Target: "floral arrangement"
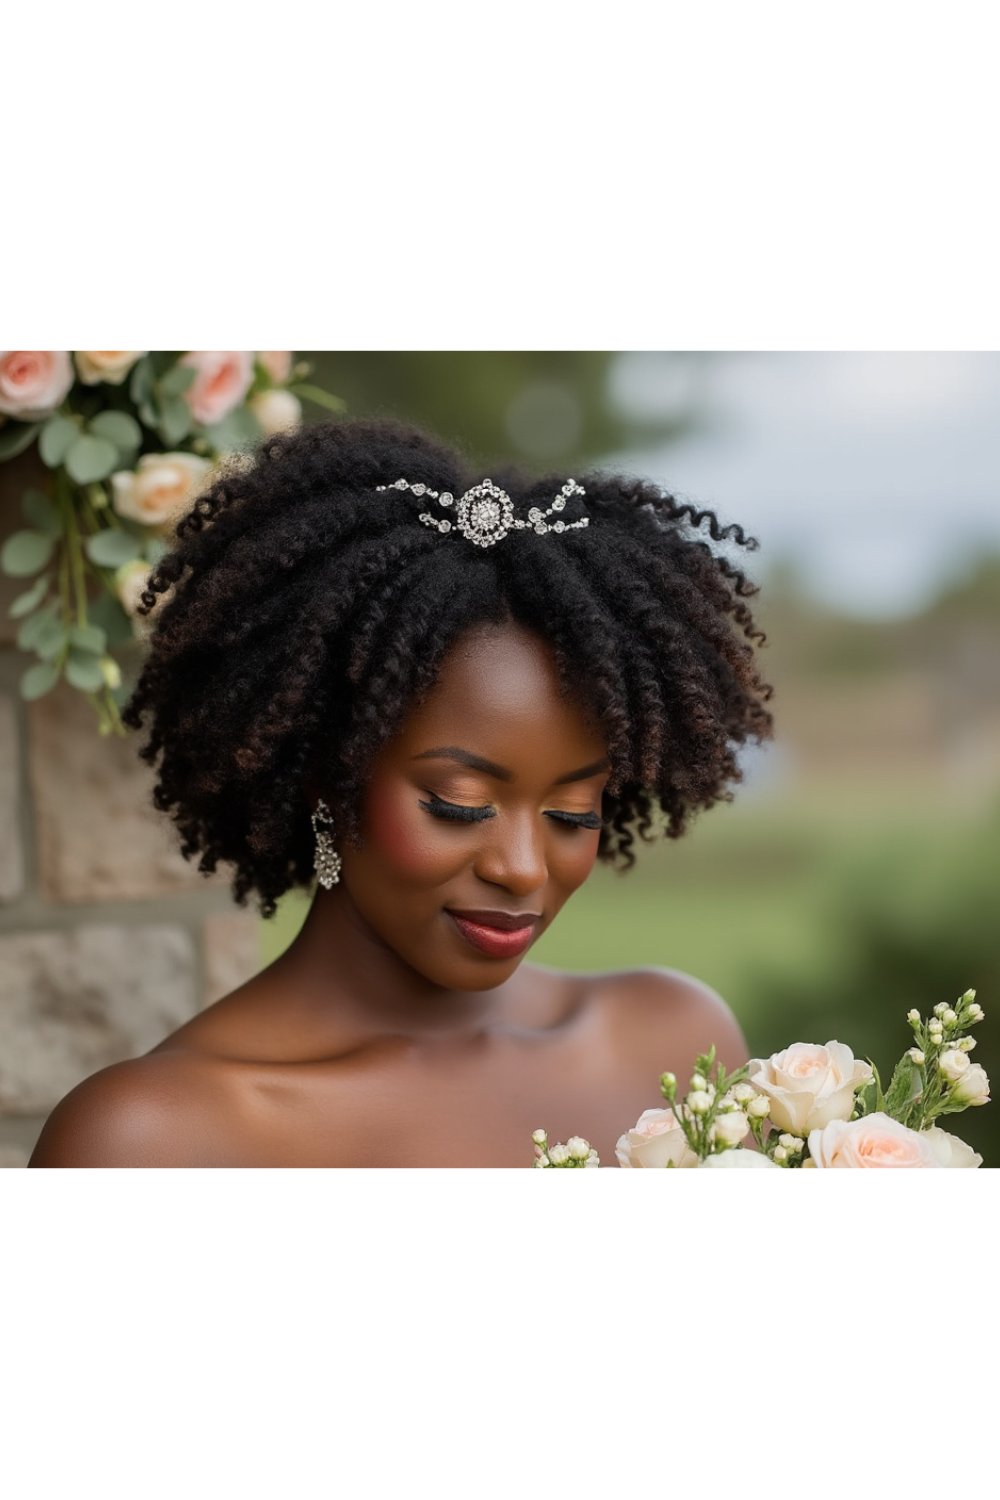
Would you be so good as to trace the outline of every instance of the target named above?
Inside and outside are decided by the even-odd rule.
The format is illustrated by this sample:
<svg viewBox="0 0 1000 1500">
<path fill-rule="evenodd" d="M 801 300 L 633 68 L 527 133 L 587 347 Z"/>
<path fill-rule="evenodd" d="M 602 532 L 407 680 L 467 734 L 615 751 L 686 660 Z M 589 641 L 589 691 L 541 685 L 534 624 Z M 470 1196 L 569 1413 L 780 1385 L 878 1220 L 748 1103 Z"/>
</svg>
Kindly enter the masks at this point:
<svg viewBox="0 0 1000 1500">
<path fill-rule="evenodd" d="M 0 460 L 9 460 L 35 446 L 48 477 L 42 488 L 28 488 L 21 498 L 25 527 L 8 536 L 0 553 L 0 568 L 10 576 L 34 580 L 11 604 L 9 614 L 20 620 L 17 645 L 36 658 L 21 677 L 20 692 L 27 699 L 39 698 L 63 679 L 91 699 L 101 733 L 124 733 L 118 709 L 125 693 L 115 649 L 144 635 L 150 627 L 135 611 L 150 572 L 165 551 L 174 527 L 226 460 L 269 435 L 300 424 L 303 398 L 336 413 L 344 409 L 340 400 L 306 381 L 310 366 L 294 362 L 290 352 L 0 351 Z"/>
<path fill-rule="evenodd" d="M 989 1102 L 989 1080 L 983 1068 L 969 1059 L 976 1041 L 964 1031 L 984 1018 L 971 988 L 951 1006 L 939 1003 L 926 1021 L 915 1008 L 907 1014 L 915 1042 L 901 1057 L 884 1092 L 874 1064 L 855 1059 L 849 1046 L 832 1040 L 823 1046 L 798 1042 L 766 1059 L 755 1059 L 729 1075 L 715 1062 L 715 1048 L 697 1058 L 687 1093 L 681 1101 L 674 1073 L 662 1073 L 659 1087 L 668 1107 L 650 1108 L 617 1140 L 616 1157 L 621 1167 L 814 1167 L 979 1167 L 983 1159 L 964 1142 L 934 1123 L 941 1117 Z M 545 1130 L 534 1131 L 535 1167 L 599 1167 L 599 1156 L 582 1136 L 549 1146 Z M 743 1144 L 750 1136 L 754 1149 Z"/>
</svg>

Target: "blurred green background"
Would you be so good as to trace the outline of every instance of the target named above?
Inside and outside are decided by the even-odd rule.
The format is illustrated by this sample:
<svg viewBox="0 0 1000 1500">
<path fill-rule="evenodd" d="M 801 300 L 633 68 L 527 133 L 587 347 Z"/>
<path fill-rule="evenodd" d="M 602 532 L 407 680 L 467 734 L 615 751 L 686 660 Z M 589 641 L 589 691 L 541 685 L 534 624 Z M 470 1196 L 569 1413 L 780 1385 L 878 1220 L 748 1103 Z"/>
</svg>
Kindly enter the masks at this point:
<svg viewBox="0 0 1000 1500">
<path fill-rule="evenodd" d="M 1000 1069 L 1000 528 L 994 431 L 1000 362 L 994 355 L 634 355 L 602 353 L 417 353 L 309 354 L 317 381 L 344 398 L 351 413 L 395 413 L 462 444 L 485 465 L 504 456 L 573 474 L 595 465 L 648 474 L 760 537 L 760 552 L 732 552 L 763 587 L 753 606 L 769 638 L 760 660 L 775 689 L 776 740 L 747 754 L 735 801 L 701 814 L 683 840 L 641 850 L 638 867 L 624 876 L 599 868 L 531 954 L 537 961 L 576 971 L 655 964 L 684 969 L 716 987 L 739 1016 L 753 1054 L 766 1054 L 795 1040 L 842 1040 L 886 1070 L 912 1040 L 904 1017 L 975 987 L 987 1014 L 975 1055 L 993 1078 Z M 1000 1164 L 1000 1107 L 992 1104 L 948 1121 L 993 1164 Z M 267 962 L 289 942 L 304 916 L 308 898 L 292 896 L 260 931 Z M 656 1078 L 666 1060 L 650 1058 L 650 1105 L 657 1102 Z"/>
</svg>

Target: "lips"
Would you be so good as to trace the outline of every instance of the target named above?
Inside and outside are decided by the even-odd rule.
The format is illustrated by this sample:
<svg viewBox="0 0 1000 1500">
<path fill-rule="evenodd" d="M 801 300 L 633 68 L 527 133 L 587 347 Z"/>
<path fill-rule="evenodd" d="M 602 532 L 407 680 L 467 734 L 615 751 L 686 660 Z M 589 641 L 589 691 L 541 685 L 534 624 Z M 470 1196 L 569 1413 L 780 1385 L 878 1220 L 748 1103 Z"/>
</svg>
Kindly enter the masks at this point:
<svg viewBox="0 0 1000 1500">
<path fill-rule="evenodd" d="M 497 958 L 516 956 L 529 946 L 535 934 L 540 918 L 538 914 L 530 913 L 519 914 L 494 911 L 446 911 L 463 938 L 480 951 Z"/>
</svg>

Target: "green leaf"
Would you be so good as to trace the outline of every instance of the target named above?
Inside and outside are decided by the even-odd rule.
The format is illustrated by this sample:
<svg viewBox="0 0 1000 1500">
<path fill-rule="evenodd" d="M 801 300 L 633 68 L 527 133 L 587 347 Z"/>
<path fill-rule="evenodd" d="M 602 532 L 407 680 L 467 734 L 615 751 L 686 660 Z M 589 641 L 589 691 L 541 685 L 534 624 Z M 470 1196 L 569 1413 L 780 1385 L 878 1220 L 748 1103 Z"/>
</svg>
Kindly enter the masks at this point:
<svg viewBox="0 0 1000 1500">
<path fill-rule="evenodd" d="M 89 432 L 107 440 L 114 445 L 122 456 L 130 456 L 142 443 L 142 432 L 138 423 L 130 414 L 119 411 L 107 410 L 98 414 L 89 424 Z"/>
<path fill-rule="evenodd" d="M 18 647 L 23 650 L 33 650 L 39 633 L 46 627 L 47 622 L 58 620 L 58 600 L 52 599 L 41 608 L 23 620 L 18 630 L 16 638 Z"/>
<path fill-rule="evenodd" d="M 148 355 L 138 361 L 133 368 L 129 382 L 129 394 L 132 401 L 138 406 L 148 401 L 153 389 L 154 372 L 151 360 Z"/>
<path fill-rule="evenodd" d="M 10 576 L 29 576 L 45 566 L 52 554 L 54 543 L 53 537 L 37 530 L 21 530 L 8 537 L 0 553 L 0 567 Z"/>
<path fill-rule="evenodd" d="M 55 538 L 62 534 L 62 522 L 57 508 L 51 497 L 37 489 L 28 489 L 22 496 L 22 510 L 26 519 L 32 527 Z"/>
<path fill-rule="evenodd" d="M 923 1073 L 908 1056 L 904 1055 L 896 1065 L 888 1089 L 885 1094 L 884 1103 L 885 1112 L 892 1118 L 906 1123 L 905 1117 L 914 1101 L 919 1098 L 923 1090 Z"/>
<path fill-rule="evenodd" d="M 10 605 L 8 613 L 10 617 L 19 618 L 28 614 L 40 603 L 45 595 L 49 582 L 48 574 L 41 574 L 28 591 L 18 596 Z"/>
<path fill-rule="evenodd" d="M 135 637 L 130 620 L 117 598 L 106 591 L 90 604 L 88 611 L 90 622 L 100 627 L 105 633 L 109 648 L 135 641 Z"/>
<path fill-rule="evenodd" d="M 156 428 L 158 421 L 158 416 L 155 408 L 149 400 L 143 400 L 138 405 L 139 412 L 142 422 L 148 427 L 152 429 Z"/>
<path fill-rule="evenodd" d="M 263 430 L 254 414 L 245 405 L 236 408 L 218 423 L 206 429 L 206 434 L 217 452 L 227 452 L 258 443 L 263 435 Z"/>
<path fill-rule="evenodd" d="M 287 389 L 294 394 L 333 413 L 340 414 L 346 410 L 346 404 L 343 400 L 320 388 L 310 384 L 297 383 L 288 385 Z"/>
<path fill-rule="evenodd" d="M 76 439 L 66 454 L 65 466 L 71 477 L 79 484 L 85 484 L 106 478 L 119 464 L 118 450 L 109 440 L 103 437 L 84 434 Z"/>
<path fill-rule="evenodd" d="M 178 364 L 163 375 L 158 382 L 158 388 L 162 396 L 168 399 L 181 396 L 193 383 L 197 377 L 197 370 L 192 367 Z"/>
<path fill-rule="evenodd" d="M 67 451 L 78 436 L 80 430 L 78 424 L 69 417 L 56 413 L 43 425 L 39 439 L 39 451 L 44 463 L 51 468 L 57 467 L 64 462 Z"/>
<path fill-rule="evenodd" d="M 74 625 L 70 627 L 69 636 L 71 646 L 83 652 L 100 656 L 104 653 L 107 645 L 105 631 L 98 626 L 91 623 Z"/>
<path fill-rule="evenodd" d="M 153 568 L 170 549 L 168 544 L 161 536 L 153 535 L 145 542 L 144 554 L 147 561 Z"/>
<path fill-rule="evenodd" d="M 59 667 L 53 662 L 38 662 L 29 667 L 22 676 L 20 682 L 20 693 L 23 698 L 30 701 L 36 699 L 54 687 L 59 678 Z"/>
<path fill-rule="evenodd" d="M 66 629 L 62 620 L 54 614 L 45 614 L 40 620 L 36 615 L 23 626 L 17 637 L 18 645 L 23 649 L 31 649 L 44 659 L 51 659 L 62 651 L 66 643 Z M 25 638 L 26 626 L 37 622 Z"/>
<path fill-rule="evenodd" d="M 39 423 L 24 424 L 12 421 L 0 428 L 0 461 L 13 458 L 29 447 L 39 430 Z"/>
<path fill-rule="evenodd" d="M 193 423 L 193 418 L 189 407 L 182 397 L 168 399 L 162 403 L 160 415 L 159 430 L 165 443 L 172 449 L 190 433 Z"/>
<path fill-rule="evenodd" d="M 100 567 L 116 568 L 139 557 L 142 551 L 142 544 L 139 538 L 119 527 L 113 526 L 102 530 L 87 538 L 84 543 L 84 549 L 89 559 Z"/>
<path fill-rule="evenodd" d="M 85 691 L 95 691 L 103 686 L 104 680 L 99 659 L 90 653 L 81 652 L 71 649 L 65 668 L 66 679 L 75 687 Z"/>
</svg>

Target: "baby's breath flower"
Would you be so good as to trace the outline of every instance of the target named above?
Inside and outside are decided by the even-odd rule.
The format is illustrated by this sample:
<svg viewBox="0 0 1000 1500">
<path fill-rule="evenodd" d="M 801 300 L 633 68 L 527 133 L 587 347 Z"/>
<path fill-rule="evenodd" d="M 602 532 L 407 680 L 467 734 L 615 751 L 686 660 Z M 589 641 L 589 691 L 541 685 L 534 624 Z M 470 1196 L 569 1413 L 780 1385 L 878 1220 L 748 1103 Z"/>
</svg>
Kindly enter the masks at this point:
<svg viewBox="0 0 1000 1500">
<path fill-rule="evenodd" d="M 581 1137 L 577 1136 L 572 1136 L 566 1144 L 569 1156 L 576 1160 L 585 1160 L 591 1149 L 589 1143 Z"/>
<path fill-rule="evenodd" d="M 708 1092 L 704 1090 L 695 1090 L 687 1095 L 685 1102 L 690 1111 L 695 1114 L 705 1114 L 711 1106 L 712 1101 Z"/>
<path fill-rule="evenodd" d="M 975 1038 L 967 1036 L 958 1039 L 955 1043 L 955 1046 L 963 1051 L 968 1052 L 974 1049 L 977 1044 Z"/>
<path fill-rule="evenodd" d="M 532 1134 L 531 1140 L 538 1146 L 544 1146 L 548 1135 L 544 1129 L 536 1129 Z"/>
<path fill-rule="evenodd" d="M 564 1164 L 569 1158 L 570 1153 L 566 1145 L 562 1143 L 557 1143 L 549 1148 L 549 1157 L 550 1161 L 553 1165 L 560 1166 Z"/>
<path fill-rule="evenodd" d="M 804 1143 L 803 1139 L 792 1134 L 788 1133 L 782 1133 L 779 1137 L 779 1145 L 790 1155 L 797 1155 L 804 1149 Z"/>
<path fill-rule="evenodd" d="M 955 1023 L 957 1019 L 957 1015 L 954 1009 L 949 1008 L 944 1011 L 942 1018 L 943 1022 L 947 1025 L 951 1025 Z"/>
<path fill-rule="evenodd" d="M 969 1006 L 968 1013 L 969 1020 L 978 1022 L 983 1019 L 985 1013 L 980 1005 L 977 1003 Z"/>
<path fill-rule="evenodd" d="M 708 1086 L 707 1081 L 699 1072 L 692 1075 L 689 1084 L 690 1091 L 706 1091 Z"/>
<path fill-rule="evenodd" d="M 728 1092 L 735 1100 L 742 1104 L 751 1101 L 757 1097 L 757 1092 L 752 1085 L 747 1081 L 743 1081 L 734 1085 Z"/>
<path fill-rule="evenodd" d="M 537 1168 L 545 1168 L 551 1165 L 547 1158 L 544 1156 L 539 1156 L 532 1165 Z"/>
<path fill-rule="evenodd" d="M 749 1127 L 747 1117 L 742 1111 L 736 1110 L 718 1116 L 711 1127 L 711 1139 L 725 1147 L 733 1147 L 739 1145 L 746 1135 Z"/>
<path fill-rule="evenodd" d="M 943 1002 L 936 1005 L 933 1009 L 933 1015 L 938 1018 L 943 1018 L 946 1011 L 949 1007 Z"/>
<path fill-rule="evenodd" d="M 773 1160 L 779 1163 L 784 1163 L 788 1157 L 788 1152 L 786 1148 L 780 1144 L 775 1147 L 773 1154 Z"/>
<path fill-rule="evenodd" d="M 907 1020 L 913 1025 L 919 1024 L 921 1018 L 919 1012 L 914 1008 L 912 1008 L 907 1014 Z"/>
<path fill-rule="evenodd" d="M 915 1065 L 922 1066 L 925 1062 L 925 1054 L 917 1047 L 911 1047 L 906 1054 Z"/>
<path fill-rule="evenodd" d="M 759 1120 L 764 1118 L 768 1115 L 770 1107 L 770 1101 L 764 1094 L 757 1094 L 747 1105 L 747 1112 L 751 1117 Z"/>
<path fill-rule="evenodd" d="M 594 1168 L 600 1166 L 600 1159 L 597 1151 L 591 1148 L 584 1164 L 585 1168 Z"/>
</svg>

